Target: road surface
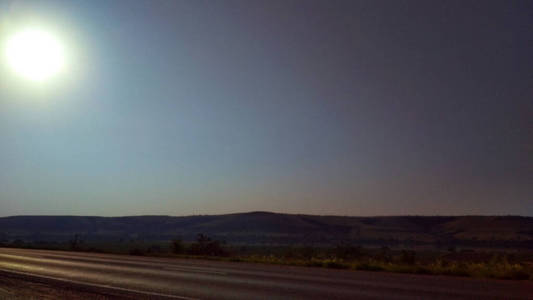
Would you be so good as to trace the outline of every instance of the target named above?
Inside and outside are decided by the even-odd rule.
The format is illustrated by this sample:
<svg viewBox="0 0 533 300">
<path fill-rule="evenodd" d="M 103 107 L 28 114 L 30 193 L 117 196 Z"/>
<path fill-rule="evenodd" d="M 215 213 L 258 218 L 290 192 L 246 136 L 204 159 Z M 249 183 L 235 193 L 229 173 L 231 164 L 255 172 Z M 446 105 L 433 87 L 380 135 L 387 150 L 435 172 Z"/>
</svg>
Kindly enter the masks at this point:
<svg viewBox="0 0 533 300">
<path fill-rule="evenodd" d="M 523 281 L 486 280 L 440 276 L 416 275 L 298 267 L 185 259 L 142 257 L 72 252 L 0 248 L 0 281 L 11 285 L 11 289 L 18 285 L 18 291 L 39 289 L 46 291 L 57 290 L 64 292 L 65 298 L 74 298 L 70 293 L 79 293 L 79 299 L 86 297 L 103 299 L 110 298 L 137 299 L 533 299 L 533 281 Z M 9 293 L 9 288 L 0 286 L 0 292 Z"/>
</svg>

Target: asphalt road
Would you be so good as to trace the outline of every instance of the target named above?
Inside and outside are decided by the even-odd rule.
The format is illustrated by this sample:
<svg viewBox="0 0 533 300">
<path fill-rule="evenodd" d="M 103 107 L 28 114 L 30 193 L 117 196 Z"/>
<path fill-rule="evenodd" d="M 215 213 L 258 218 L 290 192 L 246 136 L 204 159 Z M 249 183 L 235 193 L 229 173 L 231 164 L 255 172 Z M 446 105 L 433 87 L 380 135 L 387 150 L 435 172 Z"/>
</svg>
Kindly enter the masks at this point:
<svg viewBox="0 0 533 300">
<path fill-rule="evenodd" d="M 97 292 L 102 295 L 132 299 L 341 299 L 533 299 L 533 283 L 529 281 L 486 280 L 440 276 L 415 275 L 297 267 L 184 259 L 141 257 L 88 253 L 0 248 L 0 279 L 7 274 L 14 278 L 51 285 L 61 288 L 77 289 L 83 292 Z"/>
</svg>

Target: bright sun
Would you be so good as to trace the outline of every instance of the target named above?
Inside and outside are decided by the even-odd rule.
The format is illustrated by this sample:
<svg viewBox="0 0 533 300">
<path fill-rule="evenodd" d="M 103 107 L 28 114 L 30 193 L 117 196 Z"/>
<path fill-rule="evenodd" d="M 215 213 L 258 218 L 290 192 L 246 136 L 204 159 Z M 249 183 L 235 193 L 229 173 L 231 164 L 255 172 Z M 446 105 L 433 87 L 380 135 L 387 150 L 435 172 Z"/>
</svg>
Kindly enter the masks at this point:
<svg viewBox="0 0 533 300">
<path fill-rule="evenodd" d="M 40 82 L 50 78 L 59 73 L 63 70 L 65 63 L 65 55 L 64 48 L 60 41 L 51 34 L 43 30 L 35 29 L 27 29 L 14 34 L 7 39 L 5 51 L 5 57 L 9 66 L 19 75 L 32 81 Z"/>
</svg>

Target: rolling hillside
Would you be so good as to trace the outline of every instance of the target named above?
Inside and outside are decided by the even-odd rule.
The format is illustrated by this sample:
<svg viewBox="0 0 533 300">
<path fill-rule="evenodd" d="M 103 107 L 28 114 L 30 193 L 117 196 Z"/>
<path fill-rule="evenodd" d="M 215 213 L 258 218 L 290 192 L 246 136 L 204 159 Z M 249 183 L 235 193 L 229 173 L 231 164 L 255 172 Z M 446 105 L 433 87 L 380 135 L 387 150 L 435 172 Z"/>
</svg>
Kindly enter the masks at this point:
<svg viewBox="0 0 533 300">
<path fill-rule="evenodd" d="M 0 241 L 9 242 L 17 239 L 24 241 L 65 241 L 77 234 L 87 241 L 118 241 L 129 240 L 162 241 L 179 237 L 185 240 L 193 240 L 198 233 L 203 233 L 226 241 L 233 244 L 302 245 L 336 245 L 340 243 L 347 243 L 365 245 L 461 245 L 491 247 L 510 247 L 533 248 L 533 218 L 514 216 L 464 216 L 442 217 L 410 216 L 384 217 L 350 217 L 282 214 L 265 212 L 252 212 L 235 214 L 179 217 L 165 216 L 99 217 L 71 216 L 17 216 L 0 218 Z"/>
</svg>

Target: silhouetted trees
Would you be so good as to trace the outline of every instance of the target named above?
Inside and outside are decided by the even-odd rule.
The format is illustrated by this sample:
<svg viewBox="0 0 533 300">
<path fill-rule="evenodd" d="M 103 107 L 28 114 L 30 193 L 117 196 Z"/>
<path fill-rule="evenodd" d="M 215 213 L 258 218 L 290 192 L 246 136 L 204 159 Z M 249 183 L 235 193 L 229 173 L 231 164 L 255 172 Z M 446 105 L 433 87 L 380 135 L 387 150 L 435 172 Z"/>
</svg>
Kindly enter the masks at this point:
<svg viewBox="0 0 533 300">
<path fill-rule="evenodd" d="M 214 239 L 213 239 L 205 234 L 201 233 L 198 234 L 195 242 L 189 243 L 185 243 L 179 238 L 172 240 L 170 246 L 172 253 L 177 254 L 184 254 L 204 256 L 225 256 L 229 255 L 228 251 L 224 248 L 226 242 Z"/>
<path fill-rule="evenodd" d="M 70 240 L 69 241 L 69 245 L 71 250 L 77 251 L 81 249 L 81 246 L 83 242 L 82 240 L 78 234 L 75 234 L 73 238 Z"/>
<path fill-rule="evenodd" d="M 192 243 L 189 247 L 187 251 L 189 254 L 194 255 L 218 256 L 225 256 L 229 253 L 222 247 L 225 242 L 211 239 L 211 238 L 204 234 L 198 234 L 196 242 Z"/>
</svg>

